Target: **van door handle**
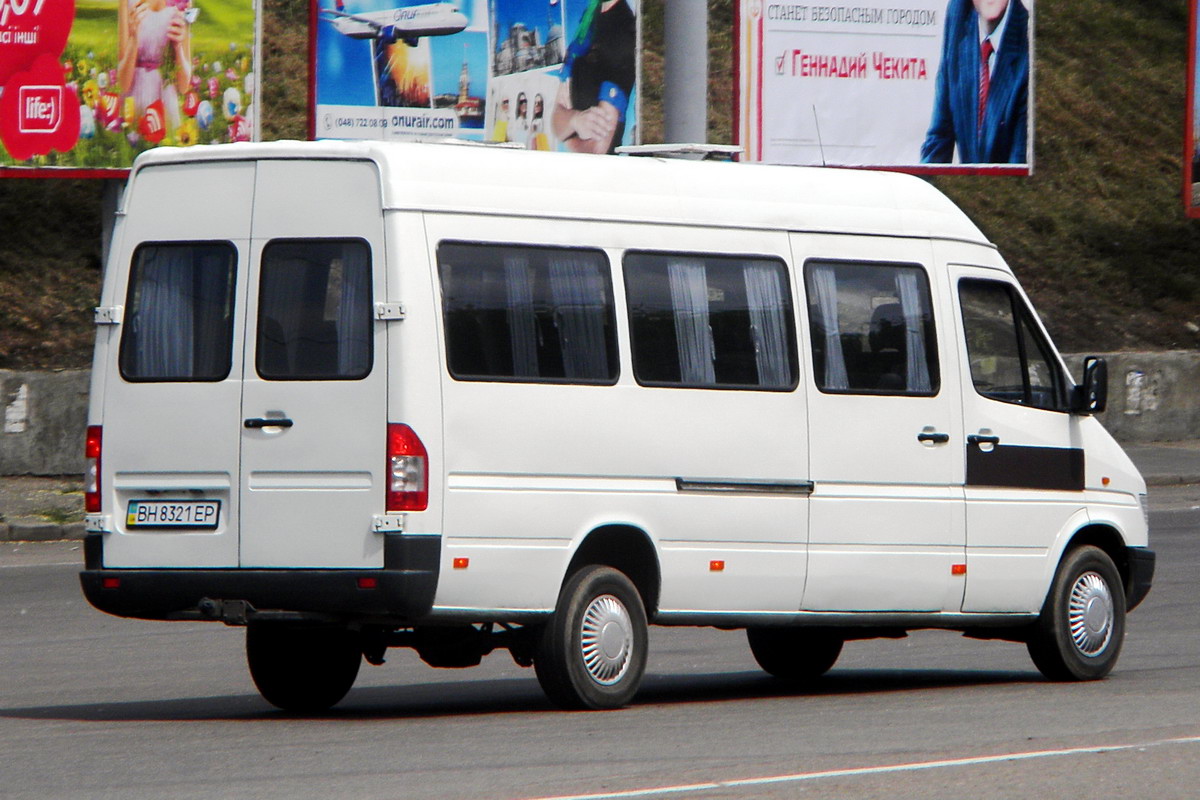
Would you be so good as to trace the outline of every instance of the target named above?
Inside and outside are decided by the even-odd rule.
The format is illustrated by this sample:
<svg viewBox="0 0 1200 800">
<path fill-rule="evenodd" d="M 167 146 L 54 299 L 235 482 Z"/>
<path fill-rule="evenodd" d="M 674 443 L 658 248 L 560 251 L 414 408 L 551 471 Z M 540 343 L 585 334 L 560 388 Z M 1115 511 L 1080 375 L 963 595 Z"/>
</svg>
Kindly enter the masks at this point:
<svg viewBox="0 0 1200 800">
<path fill-rule="evenodd" d="M 917 435 L 918 441 L 924 443 L 943 444 L 948 442 L 950 438 L 949 434 L 940 432 L 922 432 Z"/>
<path fill-rule="evenodd" d="M 985 444 L 995 445 L 1000 443 L 1000 437 L 993 435 L 972 434 L 967 437 L 968 444 L 980 445 Z"/>
<path fill-rule="evenodd" d="M 248 429 L 259 429 L 267 427 L 291 428 L 294 424 L 293 420 L 289 418 L 248 418 L 244 420 L 244 427 Z"/>
</svg>

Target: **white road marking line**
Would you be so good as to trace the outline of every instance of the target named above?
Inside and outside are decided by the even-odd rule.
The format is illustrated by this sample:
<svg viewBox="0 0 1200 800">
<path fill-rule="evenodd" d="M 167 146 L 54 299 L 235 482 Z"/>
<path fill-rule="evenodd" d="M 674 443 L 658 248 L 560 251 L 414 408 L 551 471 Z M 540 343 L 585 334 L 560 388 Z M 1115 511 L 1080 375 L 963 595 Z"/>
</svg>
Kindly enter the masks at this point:
<svg viewBox="0 0 1200 800">
<path fill-rule="evenodd" d="M 671 794 L 675 795 L 714 790 L 819 780 L 823 779 L 885 774 L 1028 760 L 1044 758 L 1135 750 L 1159 746 L 1200 743 L 1200 736 L 1196 736 L 1120 745 L 1087 747 L 1013 753 L 871 767 L 852 768 L 692 784 L 686 784 L 604 793 L 595 793 L 533 798 L 527 800 L 613 800 Z"/>
<path fill-rule="evenodd" d="M 65 562 L 31 563 L 27 564 L 0 564 L 0 569 L 11 569 L 37 567 L 62 566 L 77 566 L 82 569 L 84 565 L 82 559 Z"/>
</svg>

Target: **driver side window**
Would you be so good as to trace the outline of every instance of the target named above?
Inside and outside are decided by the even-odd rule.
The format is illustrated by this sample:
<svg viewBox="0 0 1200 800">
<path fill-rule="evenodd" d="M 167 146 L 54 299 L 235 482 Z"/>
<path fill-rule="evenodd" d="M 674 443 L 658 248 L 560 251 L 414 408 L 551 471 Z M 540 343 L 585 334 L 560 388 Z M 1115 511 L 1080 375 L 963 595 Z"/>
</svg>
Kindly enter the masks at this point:
<svg viewBox="0 0 1200 800">
<path fill-rule="evenodd" d="M 959 282 L 959 294 L 973 385 L 979 394 L 998 401 L 1057 411 L 1066 411 L 1066 382 L 1050 347 L 1034 323 L 1032 314 L 1011 285 L 1000 281 L 965 279 Z"/>
</svg>

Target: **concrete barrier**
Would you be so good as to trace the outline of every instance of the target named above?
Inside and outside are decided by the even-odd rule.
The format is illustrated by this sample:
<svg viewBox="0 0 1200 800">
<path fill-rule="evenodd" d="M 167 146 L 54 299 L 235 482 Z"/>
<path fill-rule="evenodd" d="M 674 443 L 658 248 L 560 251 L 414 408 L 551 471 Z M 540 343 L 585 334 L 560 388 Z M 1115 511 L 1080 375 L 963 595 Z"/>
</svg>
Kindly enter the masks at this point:
<svg viewBox="0 0 1200 800">
<path fill-rule="evenodd" d="M 86 430 L 89 370 L 31 371 L 0 370 L 0 410 L 3 416 L 0 422 L 0 475 L 56 475 L 81 474 L 84 467 L 83 444 Z"/>
<path fill-rule="evenodd" d="M 77 475 L 83 471 L 83 444 L 86 427 L 89 370 L 33 371 L 24 372 L 0 370 L 0 404 L 3 410 L 3 426 L 0 430 L 0 475 Z M 1200 352 L 1192 351 L 1100 353 L 1109 364 L 1109 408 L 1099 419 L 1121 442 L 1175 441 L 1200 438 Z M 1072 354 L 1064 357 L 1077 376 L 1084 355 Z"/>
<path fill-rule="evenodd" d="M 1136 352 L 1096 353 L 1107 359 L 1109 375 L 1109 409 L 1098 417 L 1115 438 L 1124 443 L 1200 439 L 1200 351 L 1167 351 L 1163 352 Z M 1078 379 L 1084 355 L 1063 356 Z"/>
</svg>

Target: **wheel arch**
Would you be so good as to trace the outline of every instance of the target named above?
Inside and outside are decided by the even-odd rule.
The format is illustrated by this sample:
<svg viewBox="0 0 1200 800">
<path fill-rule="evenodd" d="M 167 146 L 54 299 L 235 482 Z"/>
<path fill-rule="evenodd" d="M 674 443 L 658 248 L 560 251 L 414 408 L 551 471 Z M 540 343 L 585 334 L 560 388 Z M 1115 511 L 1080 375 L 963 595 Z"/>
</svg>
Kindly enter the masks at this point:
<svg viewBox="0 0 1200 800">
<path fill-rule="evenodd" d="M 1096 547 L 1105 553 L 1112 561 L 1120 576 L 1124 593 L 1128 598 L 1131 588 L 1132 573 L 1125 539 L 1114 526 L 1104 523 L 1089 523 L 1078 530 L 1071 536 L 1060 554 L 1059 563 L 1067 553 L 1076 548 L 1089 545 Z"/>
<path fill-rule="evenodd" d="M 584 536 L 569 563 L 563 579 L 563 584 L 582 567 L 593 564 L 611 567 L 623 573 L 631 580 L 641 596 L 648 620 L 653 619 L 657 612 L 661 588 L 661 571 L 657 551 L 648 534 L 639 526 L 614 523 L 597 526 Z"/>
</svg>

